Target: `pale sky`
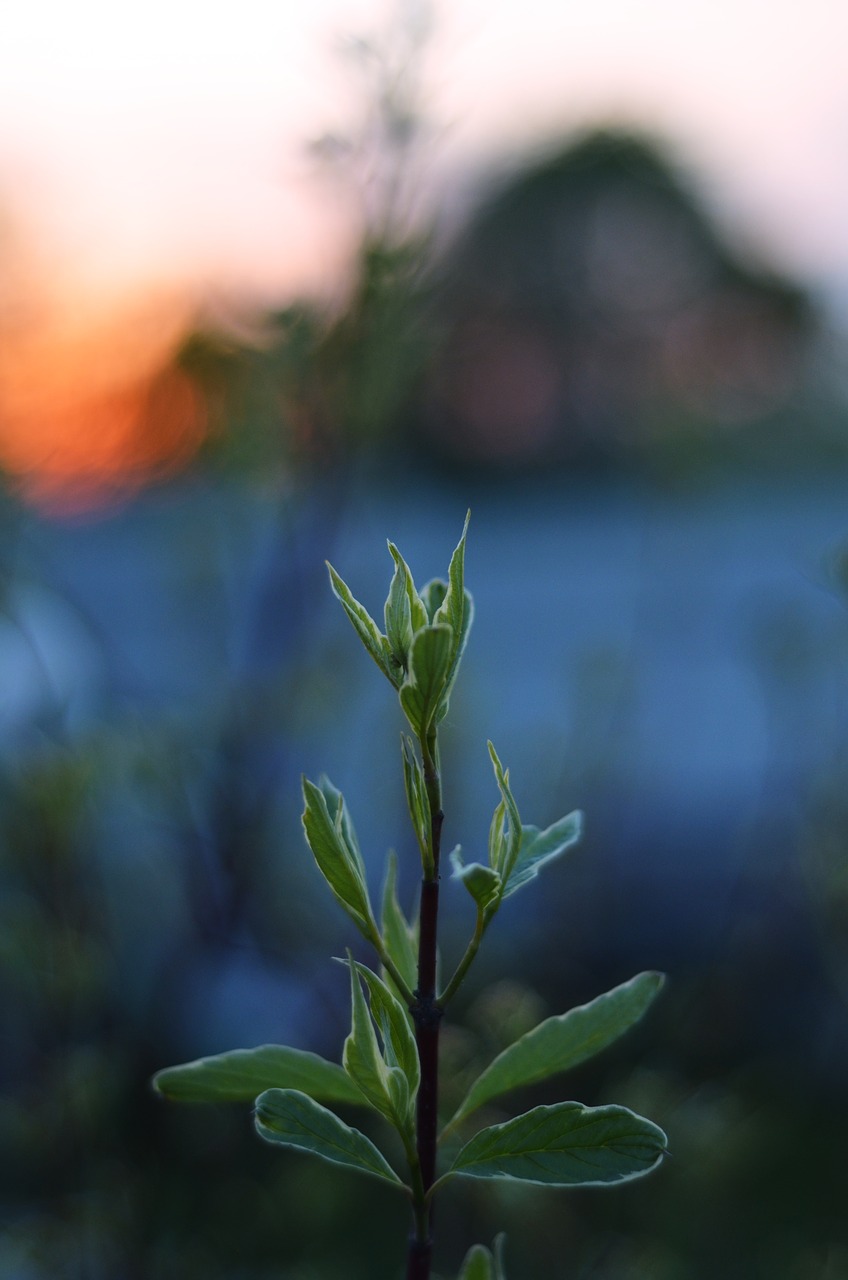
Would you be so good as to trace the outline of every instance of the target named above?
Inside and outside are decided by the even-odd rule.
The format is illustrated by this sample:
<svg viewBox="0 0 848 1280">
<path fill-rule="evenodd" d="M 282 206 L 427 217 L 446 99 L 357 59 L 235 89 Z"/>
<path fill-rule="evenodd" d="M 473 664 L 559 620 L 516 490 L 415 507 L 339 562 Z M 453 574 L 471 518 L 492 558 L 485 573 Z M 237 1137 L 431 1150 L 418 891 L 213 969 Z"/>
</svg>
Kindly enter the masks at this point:
<svg viewBox="0 0 848 1280">
<path fill-rule="evenodd" d="M 0 17 L 0 227 L 10 224 L 0 256 L 34 247 L 62 287 L 113 294 L 177 280 L 224 289 L 243 288 L 282 298 L 300 289 L 327 288 L 339 265 L 348 209 L 317 180 L 303 152 L 306 141 L 344 123 L 354 93 L 330 50 L 335 36 L 378 28 L 391 0 L 151 0 L 130 8 L 105 0 L 4 0 Z M 432 159 L 433 173 L 470 174 L 480 163 L 594 120 L 643 124 L 665 136 L 737 234 L 774 261 L 848 296 L 848 0 L 436 0 L 436 32 L 426 66 L 430 111 L 442 133 Z"/>
</svg>

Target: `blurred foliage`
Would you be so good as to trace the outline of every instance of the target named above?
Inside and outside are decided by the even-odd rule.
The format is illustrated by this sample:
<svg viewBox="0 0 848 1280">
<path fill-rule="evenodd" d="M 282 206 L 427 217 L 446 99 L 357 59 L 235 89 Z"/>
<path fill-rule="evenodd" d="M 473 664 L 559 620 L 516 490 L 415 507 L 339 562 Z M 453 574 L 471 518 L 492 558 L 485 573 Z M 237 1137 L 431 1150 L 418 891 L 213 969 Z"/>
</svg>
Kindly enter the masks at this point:
<svg viewBox="0 0 848 1280">
<path fill-rule="evenodd" d="M 345 465 L 364 454 L 372 465 L 433 464 L 470 475 L 509 475 L 564 469 L 636 469 L 666 478 L 843 466 L 848 462 L 848 408 L 839 386 L 844 355 L 812 296 L 797 284 L 730 246 L 692 184 L 652 139 L 614 130 L 590 132 L 501 181 L 452 237 L 419 228 L 405 196 L 420 129 L 411 101 L 400 108 L 381 79 L 389 75 L 379 57 L 359 51 L 376 82 L 378 128 L 370 118 L 341 143 L 319 149 L 348 182 L 348 196 L 368 191 L 362 236 L 343 307 L 332 312 L 304 303 L 255 319 L 255 336 L 236 338 L 211 329 L 188 338 L 176 361 L 200 386 L 211 426 L 205 455 L 265 477 Z M 395 186 L 371 162 L 382 146 L 386 172 L 402 174 Z M 396 129 L 391 113 L 401 111 L 409 125 Z"/>
<path fill-rule="evenodd" d="M 288 488 L 295 478 L 340 468 L 377 447 L 390 454 L 397 449 L 396 431 L 425 365 L 433 341 L 420 303 L 422 264 L 426 251 L 422 241 L 395 244 L 375 242 L 361 247 L 354 289 L 341 316 L 331 321 L 304 303 L 261 318 L 258 337 L 246 338 L 203 327 L 186 339 L 175 358 L 176 367 L 191 378 L 205 405 L 208 434 L 200 457 L 219 471 L 257 477 L 263 485 Z"/>
<path fill-rule="evenodd" d="M 421 72 L 433 24 L 430 0 L 396 0 L 381 30 L 340 39 L 336 51 L 345 70 L 355 73 L 356 91 L 348 120 L 311 142 L 310 150 L 335 198 L 343 200 L 360 233 L 342 305 L 322 310 L 304 301 L 252 320 L 256 333 L 236 337 L 237 322 L 229 335 L 213 327 L 189 335 L 175 360 L 194 380 L 208 408 L 209 432 L 205 455 L 217 465 L 279 480 L 347 464 L 360 454 L 392 453 L 400 443 L 409 406 L 431 357 L 435 339 L 426 304 L 426 278 L 433 255 L 431 236 L 419 207 L 420 171 L 431 135 Z"/>
</svg>

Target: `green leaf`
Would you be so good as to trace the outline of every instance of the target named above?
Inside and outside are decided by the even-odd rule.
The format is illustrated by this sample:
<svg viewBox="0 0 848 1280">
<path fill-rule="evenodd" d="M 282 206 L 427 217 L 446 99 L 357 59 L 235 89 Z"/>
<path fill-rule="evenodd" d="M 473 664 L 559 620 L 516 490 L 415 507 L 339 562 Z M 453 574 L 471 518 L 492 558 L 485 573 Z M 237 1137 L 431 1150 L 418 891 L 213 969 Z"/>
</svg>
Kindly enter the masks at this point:
<svg viewBox="0 0 848 1280">
<path fill-rule="evenodd" d="M 406 580 L 410 572 L 394 546 L 390 541 L 389 549 L 395 561 L 395 569 L 384 609 L 386 636 L 394 662 L 405 674 L 408 664 L 408 655 L 414 632 L 412 619 L 411 602 Z"/>
<path fill-rule="evenodd" d="M 412 742 L 407 735 L 401 735 L 404 782 L 410 816 L 423 860 L 426 861 L 430 856 L 431 823 L 429 802 L 423 773 Z"/>
<path fill-rule="evenodd" d="M 420 1067 L 416 1043 L 405 1008 L 381 979 L 362 963 L 355 962 L 356 971 L 364 979 L 369 991 L 371 1015 L 379 1030 L 382 1041 L 385 1060 L 389 1068 L 399 1067 L 406 1078 L 410 1105 L 412 1107 L 420 1082 Z"/>
<path fill-rule="evenodd" d="M 480 1131 L 458 1153 L 448 1173 L 483 1178 L 506 1178 L 554 1186 L 603 1185 L 629 1180 L 650 1172 L 659 1164 L 668 1142 L 661 1128 L 621 1106 L 586 1107 L 576 1102 L 564 1102 L 549 1106 L 541 1106 L 504 1123 Z"/>
<path fill-rule="evenodd" d="M 410 650 L 409 669 L 406 680 L 400 689 L 400 700 L 404 711 L 418 738 L 425 737 L 439 707 L 450 665 L 453 646 L 453 636 L 449 626 L 432 624 L 423 628 L 416 633 Z"/>
<path fill-rule="evenodd" d="M 488 840 L 488 847 L 489 863 L 493 870 L 503 865 L 507 854 L 507 833 L 505 825 L 506 811 L 506 805 L 502 799 L 495 808 L 490 825 Z"/>
<path fill-rule="evenodd" d="M 318 785 L 326 803 L 328 814 L 345 846 L 350 859 L 363 883 L 365 879 L 365 869 L 360 848 L 353 824 L 345 805 L 342 794 L 331 782 L 327 776 L 322 774 L 319 779 Z"/>
<path fill-rule="evenodd" d="M 447 593 L 448 585 L 443 579 L 433 579 L 422 588 L 420 596 L 426 612 L 428 621 L 432 623 L 435 618 L 435 614 L 442 604 Z"/>
<path fill-rule="evenodd" d="M 401 910 L 397 897 L 397 856 L 390 851 L 382 900 L 381 929 L 384 944 L 392 961 L 410 990 L 414 990 L 417 982 L 417 948 L 414 933 Z"/>
<path fill-rule="evenodd" d="M 338 1065 L 309 1052 L 284 1046 L 265 1045 L 256 1048 L 235 1050 L 164 1069 L 153 1076 L 153 1086 L 162 1096 L 175 1101 L 222 1103 L 227 1102 L 251 1102 L 264 1090 L 275 1087 L 299 1090 L 320 1101 L 362 1104 L 362 1094 Z"/>
<path fill-rule="evenodd" d="M 445 623 L 450 626 L 453 638 L 453 645 L 448 673 L 441 705 L 438 714 L 438 719 L 442 719 L 448 710 L 449 698 L 467 642 L 474 614 L 473 599 L 464 587 L 464 563 L 467 535 L 470 518 L 468 510 L 459 543 L 454 551 L 450 562 L 447 588 L 444 598 L 434 614 L 434 624 Z"/>
<path fill-rule="evenodd" d="M 353 827 L 346 813 L 342 796 L 326 778 L 322 778 L 318 787 L 304 777 L 302 783 L 305 806 L 302 820 L 307 841 L 320 870 L 337 900 L 367 938 L 372 938 L 374 931 L 373 915 L 368 895 L 364 867 Z"/>
<path fill-rule="evenodd" d="M 582 834 L 583 816 L 580 811 L 573 811 L 543 831 L 534 826 L 523 826 L 518 856 L 503 892 L 504 899 L 537 877 L 544 866 L 560 857 L 580 840 Z"/>
<path fill-rule="evenodd" d="M 409 600 L 410 614 L 413 631 L 417 631 L 431 621 L 424 602 L 415 587 L 414 581 L 409 567 L 397 548 L 393 543 L 389 541 L 388 546 L 396 567 L 399 571 Z"/>
<path fill-rule="evenodd" d="M 500 875 L 490 867 L 478 863 L 464 864 L 461 855 L 461 851 L 459 846 L 451 852 L 450 857 L 454 877 L 463 883 L 482 912 L 499 904 L 501 896 L 501 882 Z"/>
<path fill-rule="evenodd" d="M 272 1088 L 262 1093 L 256 1100 L 255 1123 L 258 1134 L 268 1142 L 309 1152 L 327 1161 L 377 1177 L 402 1189 L 404 1184 L 374 1144 L 362 1133 L 346 1124 L 330 1111 L 297 1090 Z"/>
<path fill-rule="evenodd" d="M 449 1127 L 453 1127 L 491 1099 L 518 1088 L 527 1086 L 568 1070 L 595 1055 L 623 1034 L 639 1020 L 650 1006 L 664 984 L 664 976 L 656 972 L 644 972 L 588 1003 L 546 1020 L 520 1038 L 498 1055 L 476 1080 L 452 1118 Z"/>
<path fill-rule="evenodd" d="M 358 1087 L 369 1104 L 392 1123 L 402 1133 L 406 1132 L 411 1117 L 409 1086 L 405 1073 L 399 1066 L 387 1064 L 382 1054 L 371 1017 L 363 994 L 357 966 L 349 956 L 348 961 L 351 972 L 352 1014 L 352 1027 L 343 1047 L 343 1063 L 345 1071 Z"/>
<path fill-rule="evenodd" d="M 403 677 L 403 669 L 392 665 L 389 644 L 366 609 L 355 598 L 348 587 L 329 563 L 327 563 L 333 592 L 341 603 L 359 637 L 370 656 L 395 687 L 399 687 Z"/>
<path fill-rule="evenodd" d="M 387 1071 L 355 966 L 348 954 L 351 982 L 352 1026 L 343 1048 L 343 1063 L 345 1071 L 358 1087 L 371 1106 L 383 1114 L 386 1113 L 388 1096 Z"/>
<path fill-rule="evenodd" d="M 505 1236 L 502 1232 L 494 1240 L 494 1256 L 484 1246 L 476 1245 L 466 1255 L 458 1280 L 506 1280 L 506 1276 L 503 1258 Z"/>
<path fill-rule="evenodd" d="M 509 786 L 509 770 L 504 771 L 493 745 L 490 740 L 487 745 L 501 796 L 501 801 L 495 812 L 490 830 L 489 847 L 490 866 L 499 873 L 504 884 L 508 882 L 519 857 L 522 837 L 522 829 L 518 809 Z"/>
<path fill-rule="evenodd" d="M 459 1275 L 458 1280 L 495 1280 L 494 1261 L 489 1250 L 480 1245 L 474 1245 L 466 1256 Z"/>
</svg>

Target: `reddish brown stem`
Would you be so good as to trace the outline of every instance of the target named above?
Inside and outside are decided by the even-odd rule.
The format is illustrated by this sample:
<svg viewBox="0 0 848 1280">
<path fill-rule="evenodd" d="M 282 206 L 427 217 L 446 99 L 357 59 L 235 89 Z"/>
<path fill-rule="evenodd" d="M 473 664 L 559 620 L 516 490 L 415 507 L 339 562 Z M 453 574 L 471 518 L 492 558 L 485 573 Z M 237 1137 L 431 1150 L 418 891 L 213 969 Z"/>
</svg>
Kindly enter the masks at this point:
<svg viewBox="0 0 848 1280">
<path fill-rule="evenodd" d="M 422 1242 L 414 1236 L 410 1238 L 408 1255 L 407 1280 L 429 1280 L 431 1273 L 432 1249 L 432 1239 L 428 1236 L 427 1240 Z"/>
<path fill-rule="evenodd" d="M 443 814 L 439 808 L 432 816 L 433 876 L 422 880 L 419 927 L 418 983 L 412 1008 L 420 1066 L 420 1083 L 417 1102 L 417 1122 L 416 1143 L 424 1193 L 428 1191 L 435 1180 L 438 1124 L 438 1057 L 441 1010 L 436 1003 L 436 969 L 439 895 L 439 852 Z M 429 1211 L 418 1223 L 414 1237 L 410 1240 L 406 1280 L 429 1280 L 431 1272 L 433 1203 Z"/>
</svg>

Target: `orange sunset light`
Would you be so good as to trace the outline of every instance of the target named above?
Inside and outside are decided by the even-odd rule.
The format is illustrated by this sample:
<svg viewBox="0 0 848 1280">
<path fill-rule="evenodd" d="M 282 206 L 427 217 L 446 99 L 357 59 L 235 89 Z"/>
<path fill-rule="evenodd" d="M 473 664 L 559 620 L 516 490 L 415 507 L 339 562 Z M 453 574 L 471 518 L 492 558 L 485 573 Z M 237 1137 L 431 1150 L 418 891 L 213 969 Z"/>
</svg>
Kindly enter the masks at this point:
<svg viewBox="0 0 848 1280">
<path fill-rule="evenodd" d="M 186 309 L 170 303 L 157 303 L 67 325 L 55 324 L 7 336 L 0 349 L 0 465 L 26 499 L 47 510 L 73 511 L 123 495 L 184 465 L 196 451 L 206 434 L 202 401 L 187 377 L 168 364 L 187 323 Z"/>
<path fill-rule="evenodd" d="M 243 0 L 237 8 L 189 0 L 151 0 L 131 11 L 102 0 L 6 5 L 0 56 L 0 463 L 20 493 L 43 506 L 73 508 L 136 488 L 187 463 L 203 439 L 207 424 L 197 394 L 169 359 L 189 325 L 188 307 L 171 303 L 91 313 L 73 323 L 22 321 L 6 304 L 20 254 L 10 249 L 6 220 L 14 217 L 42 265 L 39 276 L 50 316 L 79 314 L 79 297 L 144 297 L 153 279 L 203 298 L 223 295 L 277 308 L 304 296 L 339 303 L 362 220 L 363 191 L 330 182 L 307 156 L 310 140 L 353 130 L 370 116 L 355 62 L 338 57 L 340 35 L 379 33 L 393 16 L 419 24 L 432 8 L 432 33 L 421 70 L 426 165 L 417 195 L 434 216 L 462 207 L 496 157 L 519 155 L 591 123 L 635 125 L 667 142 L 735 239 L 778 268 L 799 274 L 848 315 L 848 188 L 846 165 L 848 8 L 843 0 L 641 0 L 599 0 L 581 4 L 550 0 L 377 0 Z"/>
</svg>

